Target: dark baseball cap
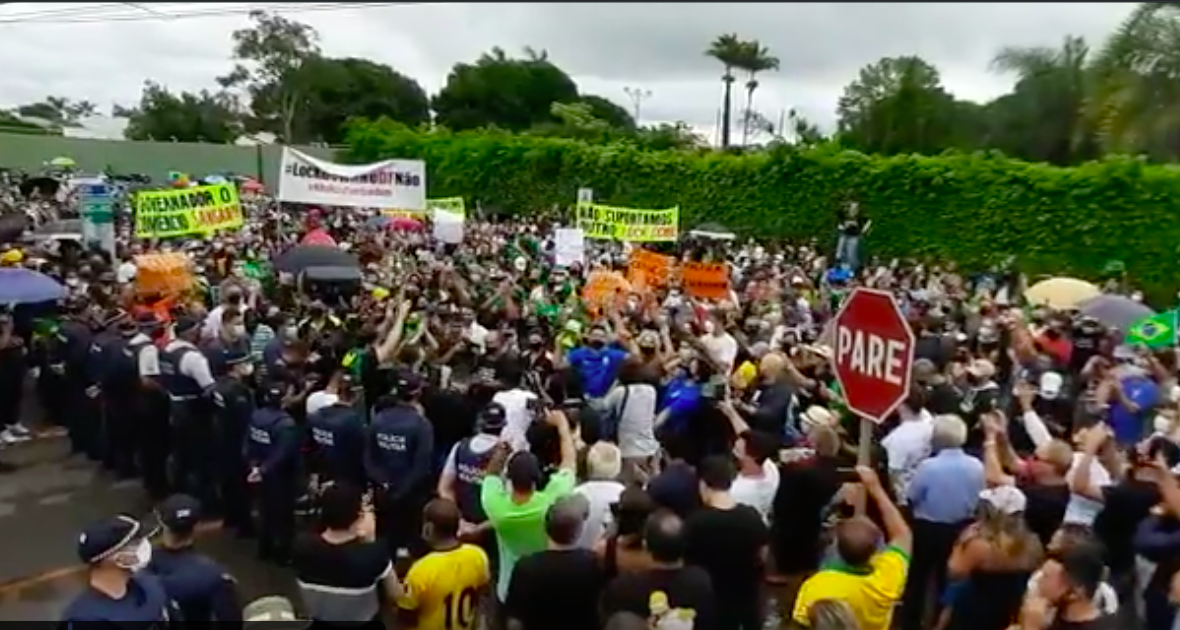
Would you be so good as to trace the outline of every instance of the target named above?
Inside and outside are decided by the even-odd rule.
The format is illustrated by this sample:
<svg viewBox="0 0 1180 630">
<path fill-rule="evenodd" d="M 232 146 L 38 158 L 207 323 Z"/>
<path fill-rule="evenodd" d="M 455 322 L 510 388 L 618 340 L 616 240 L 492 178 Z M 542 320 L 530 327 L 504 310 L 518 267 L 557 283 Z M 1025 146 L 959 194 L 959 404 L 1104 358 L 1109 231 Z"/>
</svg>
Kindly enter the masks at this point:
<svg viewBox="0 0 1180 630">
<path fill-rule="evenodd" d="M 161 524 L 171 532 L 183 534 L 191 531 L 199 523 L 201 512 L 201 503 L 196 499 L 188 495 L 180 494 L 174 494 L 163 501 L 156 510 Z"/>
<path fill-rule="evenodd" d="M 123 549 L 146 533 L 140 521 L 127 515 L 118 515 L 89 524 L 83 529 L 78 539 L 77 550 L 79 557 L 84 563 L 91 564 L 99 562 Z"/>
</svg>

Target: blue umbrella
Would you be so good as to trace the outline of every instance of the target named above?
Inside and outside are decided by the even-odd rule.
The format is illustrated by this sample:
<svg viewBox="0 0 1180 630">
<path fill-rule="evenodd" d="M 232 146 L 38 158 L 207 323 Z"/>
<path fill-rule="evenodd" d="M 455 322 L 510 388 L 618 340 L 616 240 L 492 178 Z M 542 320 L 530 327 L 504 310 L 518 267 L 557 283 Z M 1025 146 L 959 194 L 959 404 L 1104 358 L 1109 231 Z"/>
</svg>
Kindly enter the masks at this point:
<svg viewBox="0 0 1180 630">
<path fill-rule="evenodd" d="M 1122 331 L 1127 331 L 1140 320 L 1150 317 L 1156 314 L 1153 310 L 1141 303 L 1126 297 L 1118 295 L 1104 294 L 1083 301 L 1077 306 L 1082 315 L 1089 316 L 1110 327 L 1115 327 Z"/>
<path fill-rule="evenodd" d="M 11 304 L 36 304 L 65 298 L 67 294 L 65 287 L 46 275 L 29 269 L 19 268 L 0 268 L 0 303 Z"/>
</svg>

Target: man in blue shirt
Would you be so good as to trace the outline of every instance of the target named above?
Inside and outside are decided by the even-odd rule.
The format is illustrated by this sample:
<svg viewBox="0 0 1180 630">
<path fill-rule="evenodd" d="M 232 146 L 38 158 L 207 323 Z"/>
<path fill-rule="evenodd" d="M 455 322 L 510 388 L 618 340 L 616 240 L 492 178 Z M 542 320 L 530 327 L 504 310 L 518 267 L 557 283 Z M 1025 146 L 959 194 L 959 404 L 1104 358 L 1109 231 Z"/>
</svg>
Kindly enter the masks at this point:
<svg viewBox="0 0 1180 630">
<path fill-rule="evenodd" d="M 579 377 L 584 395 L 588 398 L 600 398 L 606 395 L 615 381 L 620 367 L 627 357 L 627 352 L 616 347 L 608 346 L 607 340 L 608 334 L 606 327 L 597 323 L 588 331 L 586 345 L 575 348 L 568 353 L 566 361 Z"/>
<path fill-rule="evenodd" d="M 143 570 L 152 559 L 152 547 L 140 522 L 130 516 L 120 515 L 96 522 L 85 528 L 78 539 L 78 553 L 81 560 L 88 565 L 87 588 L 70 602 L 61 617 L 62 625 L 66 627 L 75 622 L 101 622 L 117 627 L 164 628 L 170 621 L 174 623 L 180 618 L 180 613 L 157 578 Z"/>
<path fill-rule="evenodd" d="M 914 548 L 903 603 L 902 630 L 919 630 L 928 626 L 923 621 L 930 579 L 935 581 L 934 593 L 941 593 L 945 587 L 947 562 L 960 533 L 974 518 L 980 494 L 985 488 L 984 468 L 981 461 L 965 453 L 962 448 L 968 433 L 966 424 L 959 416 L 943 415 L 935 418 L 931 439 L 932 456 L 917 466 L 907 492 L 908 503 L 913 514 Z"/>
</svg>

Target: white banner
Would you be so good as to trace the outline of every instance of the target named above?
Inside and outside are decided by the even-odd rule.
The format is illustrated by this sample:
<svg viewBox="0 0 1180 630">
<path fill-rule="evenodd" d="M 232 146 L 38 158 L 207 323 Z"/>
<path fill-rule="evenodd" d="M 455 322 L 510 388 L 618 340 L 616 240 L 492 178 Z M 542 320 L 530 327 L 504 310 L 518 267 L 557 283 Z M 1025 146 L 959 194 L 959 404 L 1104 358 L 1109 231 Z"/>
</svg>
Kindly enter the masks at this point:
<svg viewBox="0 0 1180 630">
<path fill-rule="evenodd" d="M 284 146 L 279 176 L 278 197 L 279 201 L 323 205 L 375 208 L 421 212 L 426 212 L 426 173 L 424 161 L 415 160 L 389 160 L 363 165 L 342 165 L 322 160 Z"/>
<path fill-rule="evenodd" d="M 554 233 L 555 266 L 569 266 L 576 263 L 584 264 L 585 241 L 583 231 L 578 228 L 557 228 Z"/>
<path fill-rule="evenodd" d="M 464 217 L 443 211 L 436 211 L 433 216 L 433 234 L 436 239 L 444 243 L 453 244 L 457 244 L 462 242 L 464 234 Z"/>
</svg>

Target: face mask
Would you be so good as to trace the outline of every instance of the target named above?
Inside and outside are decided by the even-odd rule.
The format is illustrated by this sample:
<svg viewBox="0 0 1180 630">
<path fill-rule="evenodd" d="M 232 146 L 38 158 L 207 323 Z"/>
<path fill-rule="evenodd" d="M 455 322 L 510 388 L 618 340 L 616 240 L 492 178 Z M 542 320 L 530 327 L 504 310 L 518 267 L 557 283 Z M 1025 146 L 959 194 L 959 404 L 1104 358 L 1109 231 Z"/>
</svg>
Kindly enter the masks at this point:
<svg viewBox="0 0 1180 630">
<path fill-rule="evenodd" d="M 284 328 L 284 336 L 288 339 L 298 339 L 298 328 L 293 326 L 289 326 Z"/>
<path fill-rule="evenodd" d="M 66 279 L 67 286 L 74 287 L 78 286 L 79 282 L 79 279 L 75 277 L 71 277 Z"/>
<path fill-rule="evenodd" d="M 141 539 L 133 553 L 133 559 L 128 562 L 116 562 L 117 565 L 126 570 L 134 572 L 144 569 L 150 562 L 152 555 L 152 547 L 150 543 L 147 539 Z"/>
<path fill-rule="evenodd" d="M 705 332 L 709 334 L 714 333 L 716 329 L 716 325 L 711 321 L 706 321 L 703 327 Z"/>
</svg>

